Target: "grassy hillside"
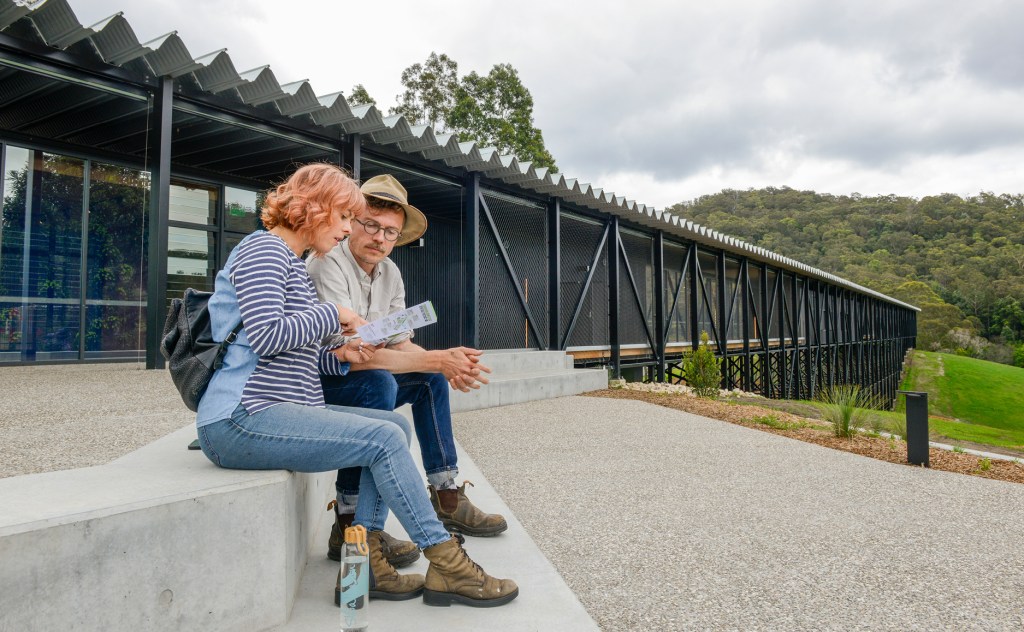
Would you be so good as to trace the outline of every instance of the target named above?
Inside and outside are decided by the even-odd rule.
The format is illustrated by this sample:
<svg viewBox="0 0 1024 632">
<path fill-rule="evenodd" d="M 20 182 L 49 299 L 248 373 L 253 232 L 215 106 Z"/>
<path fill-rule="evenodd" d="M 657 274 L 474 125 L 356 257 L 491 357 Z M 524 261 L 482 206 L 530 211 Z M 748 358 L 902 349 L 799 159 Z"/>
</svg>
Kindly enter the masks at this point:
<svg viewBox="0 0 1024 632">
<path fill-rule="evenodd" d="M 905 390 L 923 391 L 929 394 L 930 429 L 936 434 L 949 439 L 1003 447 L 1024 453 L 1024 369 L 955 355 L 916 351 L 909 371 L 901 387 Z"/>
</svg>

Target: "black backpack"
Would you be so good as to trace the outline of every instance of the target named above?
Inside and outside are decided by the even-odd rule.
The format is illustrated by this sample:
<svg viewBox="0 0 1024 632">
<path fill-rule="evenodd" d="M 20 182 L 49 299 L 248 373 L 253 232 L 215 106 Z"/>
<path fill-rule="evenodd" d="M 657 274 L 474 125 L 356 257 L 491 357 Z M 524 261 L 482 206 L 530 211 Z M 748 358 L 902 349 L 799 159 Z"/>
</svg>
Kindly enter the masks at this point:
<svg viewBox="0 0 1024 632">
<path fill-rule="evenodd" d="M 208 386 L 213 374 L 222 364 L 228 346 L 233 343 L 242 327 L 241 321 L 222 343 L 213 341 L 208 302 L 213 293 L 187 288 L 181 299 L 173 299 L 163 329 L 160 351 L 167 360 L 172 380 L 187 407 L 193 411 L 197 411 L 199 403 Z"/>
</svg>

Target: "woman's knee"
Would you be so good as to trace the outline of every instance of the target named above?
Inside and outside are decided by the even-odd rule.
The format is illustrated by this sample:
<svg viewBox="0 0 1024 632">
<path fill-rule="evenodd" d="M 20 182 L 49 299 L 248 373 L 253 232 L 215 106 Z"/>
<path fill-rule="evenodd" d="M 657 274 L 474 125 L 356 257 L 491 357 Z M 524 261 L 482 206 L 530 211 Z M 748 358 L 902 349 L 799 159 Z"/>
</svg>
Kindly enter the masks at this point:
<svg viewBox="0 0 1024 632">
<path fill-rule="evenodd" d="M 412 429 L 410 423 L 405 417 L 398 413 L 391 412 L 384 416 L 384 420 L 396 427 L 403 433 L 404 440 L 404 444 L 406 448 L 410 445 L 412 433 Z"/>
</svg>

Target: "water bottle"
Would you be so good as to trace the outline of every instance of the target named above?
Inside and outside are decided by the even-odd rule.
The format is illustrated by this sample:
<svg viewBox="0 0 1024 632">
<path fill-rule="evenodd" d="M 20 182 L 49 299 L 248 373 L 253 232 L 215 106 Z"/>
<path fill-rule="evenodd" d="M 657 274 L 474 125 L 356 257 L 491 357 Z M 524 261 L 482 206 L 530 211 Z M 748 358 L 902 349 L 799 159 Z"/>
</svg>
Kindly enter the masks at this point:
<svg viewBox="0 0 1024 632">
<path fill-rule="evenodd" d="M 341 590 L 340 598 L 341 620 L 341 632 L 361 632 L 367 630 L 368 625 L 367 614 L 369 582 L 369 560 L 366 530 L 362 525 L 345 528 L 341 557 L 341 567 L 339 583 Z"/>
</svg>

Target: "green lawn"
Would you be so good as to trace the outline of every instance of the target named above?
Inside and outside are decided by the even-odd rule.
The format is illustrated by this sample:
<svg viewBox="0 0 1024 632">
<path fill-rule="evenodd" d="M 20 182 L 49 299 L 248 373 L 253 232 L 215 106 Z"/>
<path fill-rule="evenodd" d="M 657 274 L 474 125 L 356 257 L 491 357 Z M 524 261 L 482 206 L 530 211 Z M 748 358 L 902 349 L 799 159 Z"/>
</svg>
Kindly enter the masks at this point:
<svg viewBox="0 0 1024 632">
<path fill-rule="evenodd" d="M 927 392 L 929 398 L 930 428 L 933 432 L 946 438 L 1004 447 L 1024 452 L 1024 369 L 955 355 L 915 351 L 912 367 L 902 385 L 901 389 Z"/>
</svg>

